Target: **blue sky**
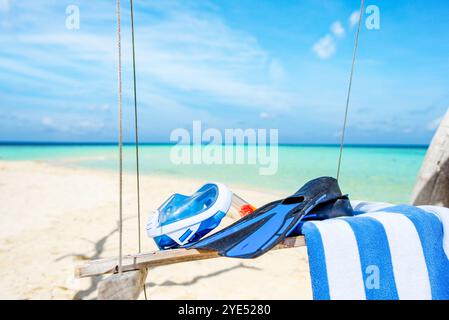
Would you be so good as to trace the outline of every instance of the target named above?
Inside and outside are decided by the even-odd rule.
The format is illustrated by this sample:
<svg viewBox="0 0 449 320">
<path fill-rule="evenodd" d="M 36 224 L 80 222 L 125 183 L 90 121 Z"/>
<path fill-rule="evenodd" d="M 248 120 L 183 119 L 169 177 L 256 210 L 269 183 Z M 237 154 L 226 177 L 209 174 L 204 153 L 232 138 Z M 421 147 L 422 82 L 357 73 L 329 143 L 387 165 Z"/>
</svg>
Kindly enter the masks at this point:
<svg viewBox="0 0 449 320">
<path fill-rule="evenodd" d="M 135 0 L 136 51 L 141 140 L 149 142 L 167 142 L 171 131 L 177 128 L 191 128 L 193 120 L 201 120 L 205 128 L 278 128 L 280 141 L 286 143 L 337 143 L 342 119 L 355 30 L 352 14 L 359 8 L 359 0 L 334 1 L 302 0 L 290 1 L 242 0 L 201 1 Z M 115 1 L 62 0 L 58 1 L 44 0 L 34 1 L 0 0 L 0 141 L 115 141 L 117 137 L 117 75 Z M 445 0 L 407 1 L 366 1 L 366 5 L 377 5 L 380 10 L 380 30 L 362 29 L 351 104 L 347 137 L 349 143 L 425 144 L 429 142 L 441 118 L 449 106 L 449 2 Z M 124 116 L 125 138 L 132 139 L 133 120 L 129 1 L 122 0 Z M 80 30 L 66 29 L 66 7 L 74 4 L 80 9 Z"/>
</svg>

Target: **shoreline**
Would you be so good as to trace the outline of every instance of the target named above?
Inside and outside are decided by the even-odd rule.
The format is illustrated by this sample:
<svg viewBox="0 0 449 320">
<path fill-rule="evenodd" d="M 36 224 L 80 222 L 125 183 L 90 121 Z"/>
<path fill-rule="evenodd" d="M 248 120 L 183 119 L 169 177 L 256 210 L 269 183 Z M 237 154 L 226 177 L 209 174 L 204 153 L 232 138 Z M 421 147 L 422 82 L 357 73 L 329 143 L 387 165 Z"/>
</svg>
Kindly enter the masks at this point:
<svg viewBox="0 0 449 320">
<path fill-rule="evenodd" d="M 94 146 L 117 146 L 117 142 L 114 141 L 110 142 L 81 142 L 47 141 L 0 141 L 0 147 L 3 146 Z M 349 143 L 344 146 L 350 148 L 423 148 L 427 149 L 430 144 L 373 144 L 353 143 Z M 277 146 L 306 147 L 340 147 L 340 143 L 278 143 Z M 183 145 L 183 144 L 164 142 L 140 142 L 138 146 L 168 146 Z M 135 142 L 124 142 L 122 146 L 135 146 Z M 242 145 L 242 144 L 232 144 L 235 145 Z M 248 144 L 244 144 L 243 145 L 248 146 Z"/>
<path fill-rule="evenodd" d="M 94 259 L 116 255 L 118 251 L 117 213 L 118 182 L 117 174 L 103 170 L 67 167 L 50 164 L 46 161 L 11 161 L 0 160 L 0 200 L 2 204 L 0 215 L 0 299 L 92 299 L 96 297 L 96 287 L 99 279 L 74 279 L 73 273 L 74 265 L 84 259 Z M 256 260 L 217 259 L 184 263 L 151 269 L 147 281 L 149 299 L 311 299 L 311 287 L 305 247 L 268 253 Z M 145 225 L 148 213 L 156 208 L 173 192 L 191 194 L 201 185 L 201 181 L 183 178 L 179 179 L 153 175 L 141 175 L 142 241 L 144 251 L 154 251 L 156 247 L 151 239 L 146 236 Z M 124 173 L 124 254 L 137 252 L 135 175 Z M 231 186 L 232 190 L 258 206 L 278 198 L 280 194 L 243 189 L 237 186 Z"/>
<path fill-rule="evenodd" d="M 171 147 L 155 146 L 144 147 L 140 149 L 141 175 L 166 177 L 172 179 L 206 182 L 210 180 L 224 183 L 234 188 L 279 194 L 282 198 L 291 194 L 308 181 L 319 176 L 335 176 L 339 150 L 335 147 L 323 148 L 280 147 L 277 154 L 267 162 L 248 163 L 199 165 L 194 163 L 180 164 L 170 161 Z M 340 184 L 346 193 L 350 192 L 351 198 L 375 201 L 387 201 L 393 203 L 408 203 L 420 165 L 425 156 L 425 149 L 402 149 L 348 148 L 344 159 Z M 64 147 L 50 146 L 46 147 L 0 147 L 0 158 L 12 160 L 28 161 L 39 160 L 64 167 L 93 169 L 116 173 L 118 168 L 116 148 L 112 146 L 94 147 Z M 131 147 L 124 147 L 124 173 L 135 174 L 135 150 Z M 259 170 L 266 170 L 270 168 L 275 170 L 275 175 L 261 175 Z"/>
<path fill-rule="evenodd" d="M 107 175 L 116 175 L 118 178 L 118 173 L 113 168 L 94 168 L 83 165 L 79 165 L 76 163 L 88 160 L 94 160 L 99 158 L 93 157 L 84 157 L 80 158 L 51 160 L 8 160 L 0 159 L 0 164 L 3 162 L 9 162 L 13 163 L 16 162 L 25 163 L 46 164 L 56 168 L 80 170 L 94 174 L 101 173 Z M 265 187 L 259 187 L 237 183 L 224 183 L 233 191 L 234 191 L 240 195 L 248 192 L 251 193 L 261 193 L 274 196 L 276 200 L 287 196 L 293 191 L 289 193 L 284 190 L 263 188 Z M 140 171 L 140 177 L 144 179 L 154 178 L 158 180 L 174 179 L 189 183 L 195 188 L 209 182 L 222 182 L 208 179 L 194 178 L 186 176 L 180 176 L 178 177 L 174 174 L 152 174 Z M 135 179 L 135 171 L 134 173 L 130 170 L 124 168 L 123 174 Z"/>
<path fill-rule="evenodd" d="M 279 199 L 287 196 L 291 194 L 284 190 L 270 189 L 262 187 L 258 187 L 236 183 L 225 183 L 231 190 L 240 195 L 247 193 L 260 193 L 275 197 L 272 199 Z M 62 168 L 81 170 L 93 173 L 102 173 L 108 175 L 115 175 L 118 177 L 116 170 L 109 168 L 94 168 L 76 164 L 79 159 L 71 161 L 72 160 L 43 160 L 41 161 L 49 165 Z M 188 183 L 193 187 L 193 191 L 205 184 L 211 182 L 221 182 L 216 180 L 187 177 L 188 176 L 180 176 L 178 177 L 174 174 L 152 174 L 140 171 L 140 179 L 149 179 L 154 178 L 158 180 L 171 180 L 176 179 Z M 136 173 L 124 168 L 123 174 L 130 177 L 131 179 L 136 177 Z M 20 160 L 18 161 L 31 162 L 36 162 L 33 160 Z M 0 160 L 1 161 L 8 161 L 10 160 Z M 71 162 L 75 164 L 68 164 Z"/>
</svg>

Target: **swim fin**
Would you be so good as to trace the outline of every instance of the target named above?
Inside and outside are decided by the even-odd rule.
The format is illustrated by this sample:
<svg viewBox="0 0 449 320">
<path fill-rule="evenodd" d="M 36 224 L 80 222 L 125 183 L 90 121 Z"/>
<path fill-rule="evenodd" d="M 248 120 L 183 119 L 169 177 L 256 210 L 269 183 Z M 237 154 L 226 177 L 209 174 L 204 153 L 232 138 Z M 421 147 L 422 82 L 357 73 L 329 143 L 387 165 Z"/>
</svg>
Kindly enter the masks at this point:
<svg viewBox="0 0 449 320">
<path fill-rule="evenodd" d="M 297 224 L 287 235 L 287 237 L 291 237 L 298 236 L 302 234 L 301 230 L 305 222 L 310 221 L 317 221 L 335 218 L 345 216 L 353 216 L 354 212 L 349 199 L 347 195 L 343 195 L 343 196 L 337 199 L 318 204 L 318 205 L 301 219 L 299 220 Z"/>
<path fill-rule="evenodd" d="M 321 177 L 308 182 L 293 195 L 285 199 L 272 202 L 260 208 L 231 225 L 212 235 L 197 242 L 183 246 L 188 249 L 201 249 L 218 251 L 219 255 L 228 257 L 243 258 L 255 258 L 263 254 L 271 249 L 286 237 L 294 232 L 303 218 L 305 217 L 321 204 L 331 206 L 338 200 L 346 198 L 342 194 L 336 179 L 329 177 Z M 322 210 L 316 213 L 318 218 L 326 218 L 326 215 L 331 215 L 333 214 Z M 347 203 L 342 206 L 345 207 Z"/>
</svg>

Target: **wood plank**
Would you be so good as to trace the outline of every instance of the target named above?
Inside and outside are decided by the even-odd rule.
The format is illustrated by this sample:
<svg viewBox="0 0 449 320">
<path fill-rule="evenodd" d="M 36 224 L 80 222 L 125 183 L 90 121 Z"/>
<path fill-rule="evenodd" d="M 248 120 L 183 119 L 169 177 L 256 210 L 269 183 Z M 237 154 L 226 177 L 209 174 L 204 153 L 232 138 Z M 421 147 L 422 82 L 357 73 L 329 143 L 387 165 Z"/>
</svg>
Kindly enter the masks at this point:
<svg viewBox="0 0 449 320">
<path fill-rule="evenodd" d="M 413 193 L 412 200 L 412 205 L 435 205 L 449 207 L 449 108 L 433 138 L 424 160 L 417 179 Z"/>
<path fill-rule="evenodd" d="M 192 249 L 188 250 L 184 249 L 172 249 L 174 250 L 158 251 L 124 256 L 122 262 L 122 269 L 124 272 L 171 264 L 178 263 L 216 258 L 220 257 L 217 252 L 213 251 L 200 250 Z M 109 273 L 117 273 L 118 269 L 118 258 L 110 258 L 88 261 L 75 267 L 75 277 L 78 278 L 96 276 Z M 284 242 L 276 246 L 273 250 L 283 249 L 288 248 L 301 247 L 305 246 L 305 242 L 304 237 L 289 238 L 285 239 Z"/>
<path fill-rule="evenodd" d="M 98 283 L 98 300 L 137 300 L 144 286 L 147 274 L 147 270 L 148 269 L 144 268 L 139 270 L 127 272 L 120 274 L 113 274 Z"/>
</svg>

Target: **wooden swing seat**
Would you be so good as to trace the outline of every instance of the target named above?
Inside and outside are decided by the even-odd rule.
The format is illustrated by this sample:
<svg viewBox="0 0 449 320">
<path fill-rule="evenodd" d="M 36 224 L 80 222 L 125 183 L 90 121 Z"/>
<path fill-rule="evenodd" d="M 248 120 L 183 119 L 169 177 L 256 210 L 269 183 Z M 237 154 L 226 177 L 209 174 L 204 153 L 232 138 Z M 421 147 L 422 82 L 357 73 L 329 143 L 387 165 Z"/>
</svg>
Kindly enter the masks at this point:
<svg viewBox="0 0 449 320">
<path fill-rule="evenodd" d="M 222 257 L 215 251 L 191 249 L 171 249 L 173 250 L 157 251 L 123 256 L 122 265 L 122 271 L 125 272 L 133 271 L 171 264 L 216 258 Z M 80 278 L 96 276 L 112 273 L 118 273 L 118 257 L 87 261 L 75 267 L 75 277 Z M 305 247 L 305 240 L 303 236 L 287 238 L 282 242 L 271 250 L 276 250 L 290 248 L 301 247 Z"/>
</svg>

